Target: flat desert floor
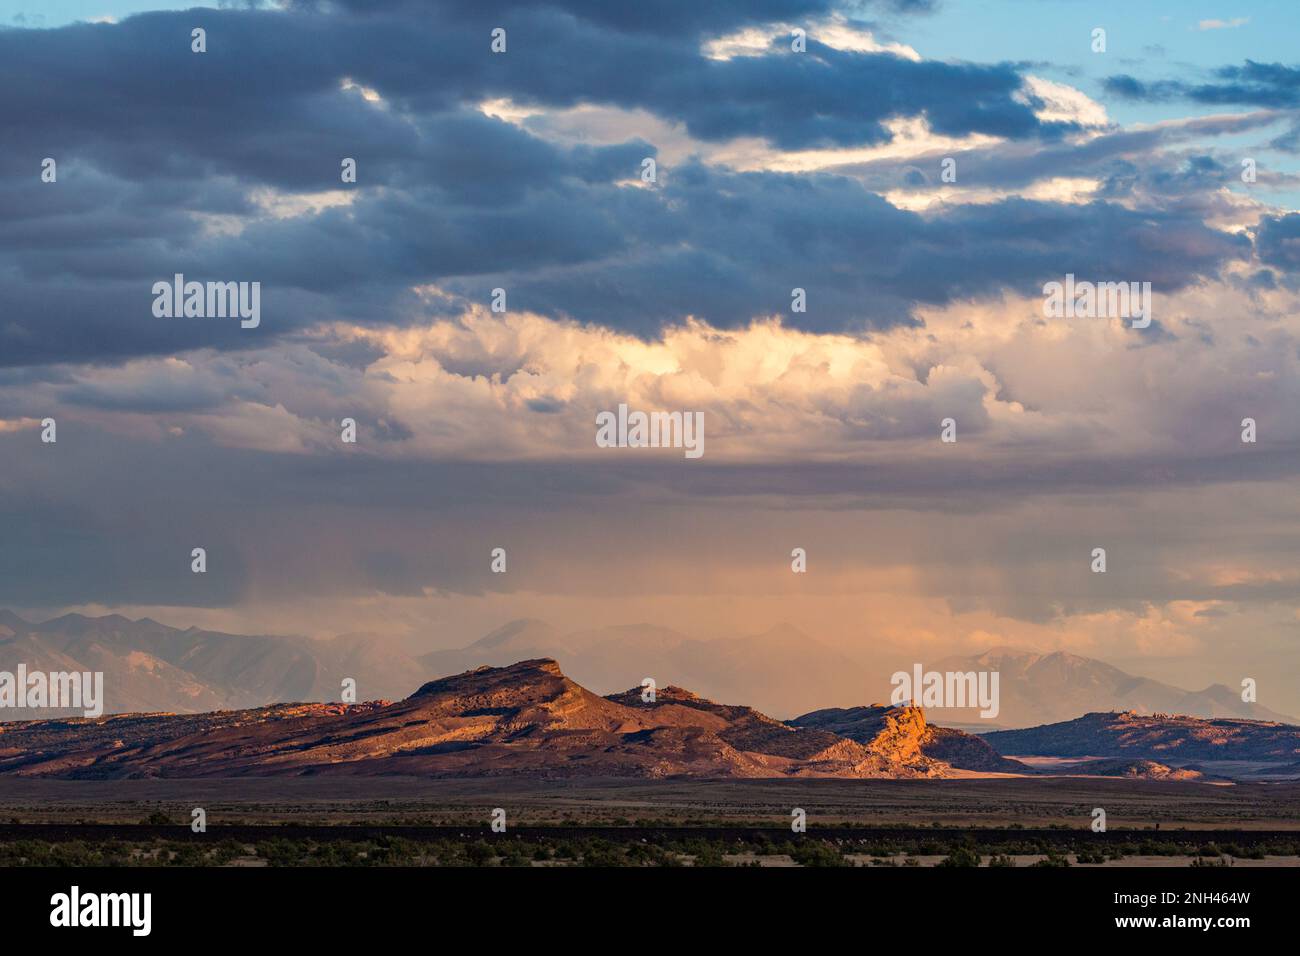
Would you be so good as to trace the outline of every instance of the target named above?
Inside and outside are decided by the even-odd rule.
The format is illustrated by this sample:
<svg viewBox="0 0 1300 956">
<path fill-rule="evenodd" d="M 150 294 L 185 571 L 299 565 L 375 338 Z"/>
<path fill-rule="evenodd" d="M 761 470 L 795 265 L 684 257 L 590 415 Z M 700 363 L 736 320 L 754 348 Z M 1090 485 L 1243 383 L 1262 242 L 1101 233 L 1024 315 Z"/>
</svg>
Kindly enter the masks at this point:
<svg viewBox="0 0 1300 956">
<path fill-rule="evenodd" d="M 275 779 L 60 781 L 0 778 L 0 823 L 138 823 L 153 811 L 188 820 L 193 807 L 204 807 L 209 824 L 485 825 L 492 808 L 505 807 L 512 825 L 594 827 L 642 824 L 675 827 L 701 825 L 788 826 L 793 807 L 805 809 L 810 826 L 889 827 L 1089 827 L 1095 807 L 1105 809 L 1109 829 L 1183 828 L 1213 830 L 1300 829 L 1300 783 L 1241 783 L 1230 785 L 1075 777 L 932 780 L 533 780 L 513 778 L 434 780 L 403 778 L 291 778 Z"/>
</svg>

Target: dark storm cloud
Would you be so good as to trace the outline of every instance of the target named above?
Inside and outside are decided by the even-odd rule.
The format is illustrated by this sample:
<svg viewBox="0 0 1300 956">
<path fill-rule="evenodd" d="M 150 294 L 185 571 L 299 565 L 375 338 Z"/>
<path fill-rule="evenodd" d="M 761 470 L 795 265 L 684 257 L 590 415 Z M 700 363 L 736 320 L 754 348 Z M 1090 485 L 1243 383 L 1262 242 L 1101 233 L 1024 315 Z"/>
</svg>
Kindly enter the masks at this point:
<svg viewBox="0 0 1300 956">
<path fill-rule="evenodd" d="M 892 55 L 838 51 L 814 42 L 799 56 L 779 37 L 766 55 L 717 62 L 700 55 L 700 39 L 750 24 L 824 14 L 826 5 L 805 0 L 680 5 L 670 30 L 646 6 L 576 2 L 331 5 L 289 11 L 195 11 L 144 14 L 115 25 L 79 24 L 56 30 L 0 32 L 0 110 L 6 117 L 6 149 L 0 152 L 0 365 L 166 353 L 204 346 L 239 349 L 322 321 L 399 322 L 428 314 L 409 288 L 431 284 L 481 303 L 495 285 L 510 289 L 511 305 L 651 333 L 690 314 L 730 327 L 789 307 L 791 288 L 807 288 L 811 309 L 788 320 L 807 329 L 853 329 L 910 322 L 915 306 L 1011 288 L 1027 290 L 1064 271 L 1149 276 L 1170 289 L 1212 273 L 1224 260 L 1245 254 L 1244 242 L 1179 214 L 1013 202 L 925 217 L 900 211 L 847 178 L 718 172 L 695 161 L 665 171 L 658 189 L 629 188 L 655 145 L 634 138 L 620 145 L 560 147 L 478 112 L 470 104 L 498 96 L 554 108 L 589 102 L 649 110 L 706 140 L 758 135 L 781 147 L 870 144 L 885 140 L 890 118 L 923 115 L 936 131 L 1051 142 L 1065 127 L 1036 120 L 1014 66 L 912 61 Z M 153 318 L 151 285 L 178 272 L 193 280 L 261 281 L 263 325 L 254 333 L 228 321 Z M 254 216 L 251 192 L 261 186 L 289 194 L 355 188 L 353 205 L 285 219 Z M 507 55 L 488 53 L 489 32 L 499 22 L 510 29 Z M 339 161 L 356 157 L 360 183 L 342 188 Z M 58 184 L 39 182 L 40 159 L 59 159 Z M 190 53 L 189 30 L 208 29 L 208 53 Z M 379 92 L 378 105 L 344 79 Z"/>
<path fill-rule="evenodd" d="M 1027 136 L 1061 129 L 1037 120 L 1030 107 L 1016 98 L 1022 79 L 1014 66 L 909 61 L 889 54 L 836 51 L 812 42 L 807 54 L 796 55 L 776 36 L 771 55 L 715 62 L 700 54 L 698 36 L 687 30 L 631 32 L 545 6 L 518 6 L 509 11 L 510 52 L 496 57 L 487 50 L 495 13 L 478 5 L 400 5 L 363 15 L 203 11 L 144 14 L 115 25 L 76 25 L 53 31 L 0 33 L 0 57 L 9 79 L 0 94 L 21 154 L 40 147 L 75 151 L 118 173 L 154 178 L 224 171 L 287 188 L 322 188 L 334 173 L 322 160 L 357 142 L 396 167 L 413 158 L 414 132 L 406 119 L 493 97 L 509 97 L 554 108 L 592 102 L 650 110 L 708 140 L 761 135 L 783 146 L 866 144 L 889 138 L 881 123 L 893 117 L 925 114 L 940 132 Z M 391 113 L 370 109 L 359 96 L 340 97 L 338 87 L 344 76 L 377 90 L 400 109 Z M 196 57 L 189 49 L 189 30 L 197 25 L 209 30 L 208 53 Z"/>
<path fill-rule="evenodd" d="M 685 214 L 660 209 L 637 229 L 639 248 L 612 260 L 509 277 L 515 300 L 524 308 L 647 331 L 678 315 L 693 314 L 723 328 L 741 325 L 754 315 L 780 313 L 793 326 L 823 331 L 908 322 L 915 303 L 940 303 L 994 293 L 1006 288 L 1036 295 L 1045 278 L 1071 272 L 1102 277 L 1142 276 L 1166 292 L 1213 274 L 1224 261 L 1249 256 L 1249 239 L 1208 228 L 1194 217 L 1177 212 L 1135 211 L 1107 203 L 1071 206 L 1016 199 L 954 208 L 934 217 L 900 210 L 851 180 L 832 176 L 796 176 L 773 173 L 730 174 L 695 165 L 674 171 L 665 193 Z M 454 281 L 447 284 L 479 299 L 505 279 L 497 273 L 478 283 Z M 807 314 L 790 314 L 791 288 L 805 288 L 809 304 Z"/>
<path fill-rule="evenodd" d="M 1019 200 L 952 208 L 934 217 L 903 211 L 844 176 L 722 172 L 696 162 L 666 171 L 662 188 L 651 190 L 556 178 L 548 188 L 524 190 L 515 202 L 477 204 L 438 186 L 393 192 L 352 208 L 329 209 L 311 218 L 258 222 L 235 242 L 218 241 L 198 259 L 219 274 L 257 274 L 270 288 L 327 291 L 361 322 L 379 301 L 384 315 L 402 309 L 407 285 L 426 281 L 483 304 L 496 286 L 508 289 L 510 307 L 654 334 L 664 324 L 692 314 L 724 328 L 743 325 L 756 315 L 786 313 L 792 325 L 818 331 L 887 326 L 909 321 L 916 303 L 938 304 L 1012 288 L 1033 295 L 1045 279 L 1069 271 L 1101 277 L 1140 275 L 1165 292 L 1213 274 L 1225 261 L 1249 255 L 1250 239 L 1205 227 L 1197 218 L 1174 211 L 1135 211 L 1107 203 L 1074 206 Z M 809 312 L 789 315 L 791 289 L 807 290 Z M 527 141 L 526 134 L 507 126 L 508 136 Z"/>
<path fill-rule="evenodd" d="M 110 359 L 204 346 L 246 347 L 256 343 L 251 333 L 223 320 L 162 320 L 152 316 L 152 283 L 180 273 L 198 281 L 238 278 L 263 282 L 263 306 L 270 335 L 326 320 L 377 321 L 411 305 L 407 285 L 492 267 L 513 269 L 585 261 L 611 254 L 626 243 L 625 225 L 639 216 L 623 206 L 651 201 L 628 190 L 594 189 L 600 184 L 638 174 L 640 160 L 656 151 L 646 143 L 561 149 L 476 112 L 435 116 L 422 124 L 405 186 L 361 195 L 356 210 L 336 210 L 298 220 L 256 220 L 238 236 L 209 231 L 199 213 L 217 217 L 251 213 L 250 203 L 227 175 L 196 180 L 189 189 L 179 181 L 139 182 L 113 177 L 75 161 L 61 164 L 57 184 L 42 184 L 33 174 L 7 179 L 0 190 L 10 201 L 0 224 L 0 308 L 0 365 L 88 358 Z M 361 154 L 361 176 L 369 175 L 369 163 Z"/>
<path fill-rule="evenodd" d="M 232 321 L 153 319 L 149 283 L 179 270 L 191 278 L 248 277 L 262 281 L 266 330 L 274 335 L 330 318 L 373 323 L 420 312 L 408 287 L 431 282 L 465 299 L 446 303 L 452 313 L 469 301 L 485 303 L 496 286 L 508 289 L 510 307 L 653 334 L 664 324 L 693 314 L 723 328 L 743 325 L 756 315 L 785 314 L 793 326 L 814 330 L 841 330 L 909 323 L 917 303 L 936 304 L 1013 289 L 1032 295 L 1047 278 L 1064 274 L 1142 277 L 1164 292 L 1213 275 L 1224 262 L 1249 256 L 1250 239 L 1207 227 L 1195 215 L 1174 209 L 1137 211 L 1102 202 L 1078 206 L 1019 200 L 955 207 L 931 216 L 900 210 L 846 176 L 723 172 L 695 162 L 665 171 L 660 189 L 636 189 L 583 178 L 619 151 L 565 155 L 499 122 L 492 134 L 510 142 L 499 161 L 545 154 L 536 183 L 512 196 L 459 194 L 447 184 L 393 190 L 312 216 L 253 222 L 237 237 L 189 237 L 173 246 L 148 240 L 60 253 L 53 244 L 46 259 L 25 251 L 38 264 L 0 294 L 14 317 L 40 312 L 43 323 L 23 326 L 30 337 L 12 337 L 5 358 L 16 363 L 80 354 L 121 355 L 199 345 L 237 347 L 258 341 Z M 789 314 L 792 288 L 807 290 L 808 312 Z M 475 156 L 472 142 L 462 151 L 446 149 L 448 161 Z M 472 136 L 493 122 L 480 118 L 462 126 Z M 639 145 L 614 165 L 642 152 Z"/>
</svg>

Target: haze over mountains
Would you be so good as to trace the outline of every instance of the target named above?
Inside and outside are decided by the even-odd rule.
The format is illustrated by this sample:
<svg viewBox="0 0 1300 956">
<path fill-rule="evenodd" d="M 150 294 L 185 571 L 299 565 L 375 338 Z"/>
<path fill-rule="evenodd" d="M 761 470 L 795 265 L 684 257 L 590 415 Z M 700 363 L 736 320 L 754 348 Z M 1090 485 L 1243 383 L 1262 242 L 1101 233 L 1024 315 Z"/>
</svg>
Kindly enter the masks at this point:
<svg viewBox="0 0 1300 956">
<path fill-rule="evenodd" d="M 355 677 L 362 696 L 404 696 L 423 673 L 420 664 L 374 637 L 343 636 L 323 641 L 306 638 L 226 634 L 192 628 L 180 630 L 146 618 L 134 622 L 117 614 L 93 618 L 74 613 L 35 625 L 6 610 L 0 610 L 0 670 L 13 672 L 20 662 L 30 671 L 103 671 L 106 713 L 169 711 L 188 713 L 252 707 L 283 701 L 339 701 L 342 678 Z M 3 710 L 0 718 L 9 720 L 49 717 L 52 711 Z"/>
<path fill-rule="evenodd" d="M 660 683 L 670 680 L 717 699 L 747 699 L 771 713 L 792 715 L 831 705 L 853 706 L 865 700 L 889 701 L 891 692 L 889 677 L 895 668 L 911 668 L 910 660 L 881 670 L 869 669 L 784 622 L 756 636 L 702 641 L 661 626 L 633 625 L 565 633 L 540 620 L 513 621 L 463 649 L 433 652 L 420 658 L 432 671 L 446 673 L 486 664 L 500 666 L 526 657 L 545 656 L 559 658 L 578 681 L 598 689 L 612 689 L 629 684 L 629 660 Z M 1126 710 L 1287 721 L 1291 718 L 1262 706 L 1241 701 L 1240 694 L 1219 683 L 1195 692 L 1129 674 L 1103 662 L 1062 652 L 1038 654 L 997 647 L 981 655 L 922 661 L 927 670 L 955 671 L 999 670 L 1001 703 L 997 720 L 981 719 L 977 709 L 930 709 L 946 723 L 978 731 L 1067 720 L 1091 711 Z"/>
<path fill-rule="evenodd" d="M 677 683 L 713 700 L 743 700 L 777 717 L 890 700 L 889 673 L 912 664 L 901 660 L 889 668 L 871 669 L 783 623 L 754 636 L 700 640 L 658 625 L 630 625 L 563 631 L 537 619 L 513 621 L 463 648 L 412 656 L 394 643 L 372 636 L 346 635 L 327 640 L 178 629 L 148 619 L 70 614 L 37 625 L 0 609 L 0 670 L 85 670 L 105 672 L 105 713 L 165 711 L 188 713 L 257 707 L 289 701 L 339 701 L 342 679 L 355 678 L 359 699 L 404 698 L 417 683 L 483 666 L 505 666 L 525 659 L 558 658 L 575 681 L 600 693 L 614 693 L 651 677 L 661 686 Z M 931 709 L 931 715 L 945 725 L 981 731 L 1069 720 L 1093 711 L 1158 712 L 1292 722 L 1291 718 L 1259 705 L 1241 702 L 1239 693 L 1219 684 L 1194 692 L 1128 674 L 1103 662 L 1064 653 L 1034 654 L 998 648 L 981 655 L 922 662 L 928 670 L 1000 672 L 1000 711 L 996 720 L 982 720 L 974 710 Z M 30 719 L 52 715 L 3 709 L 0 719 Z"/>
<path fill-rule="evenodd" d="M 1242 702 L 1240 692 L 1222 684 L 1213 684 L 1199 691 L 1189 691 L 1151 679 L 1134 676 L 1101 661 L 1062 652 L 1037 654 L 997 647 L 980 655 L 940 659 L 930 668 L 939 671 L 970 671 L 993 670 L 1000 674 L 1001 708 L 996 723 L 1004 727 L 1024 727 L 1069 720 L 1093 711 L 1131 711 L 1139 713 L 1166 713 L 1205 717 L 1223 717 L 1296 723 L 1295 719 L 1255 703 Z M 976 710 L 966 712 L 949 709 L 942 711 L 944 722 L 958 725 L 980 724 Z"/>
<path fill-rule="evenodd" d="M 419 659 L 431 673 L 445 674 L 483 665 L 501 666 L 530 657 L 549 657 L 562 660 L 574 679 L 606 694 L 653 678 L 660 686 L 671 683 L 687 686 L 704 696 L 719 700 L 742 699 L 777 715 L 793 715 L 830 704 L 858 705 L 865 700 L 888 700 L 888 685 L 865 667 L 785 623 L 753 636 L 699 640 L 668 628 L 645 624 L 605 627 L 565 632 L 537 619 L 511 622 L 462 649 L 430 652 Z"/>
</svg>

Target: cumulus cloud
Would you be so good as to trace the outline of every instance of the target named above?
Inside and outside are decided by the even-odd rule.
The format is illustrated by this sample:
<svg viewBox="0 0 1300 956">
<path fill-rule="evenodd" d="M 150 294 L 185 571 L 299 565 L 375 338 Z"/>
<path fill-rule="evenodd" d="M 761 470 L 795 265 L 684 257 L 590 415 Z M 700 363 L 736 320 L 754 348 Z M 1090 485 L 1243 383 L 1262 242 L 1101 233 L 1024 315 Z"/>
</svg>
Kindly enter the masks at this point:
<svg viewBox="0 0 1300 956">
<path fill-rule="evenodd" d="M 711 462 L 873 462 L 897 489 L 927 470 L 937 457 L 976 458 L 1011 482 L 1032 474 L 1085 484 L 1131 483 L 1145 467 L 1188 468 L 1191 481 L 1240 467 L 1274 468 L 1280 462 L 1266 453 L 1247 465 L 1240 460 L 1239 419 L 1268 420 L 1269 448 L 1289 448 L 1300 440 L 1300 426 L 1285 410 L 1300 399 L 1294 356 L 1300 348 L 1297 293 L 1282 285 L 1260 286 L 1244 268 L 1234 281 L 1198 285 L 1156 297 L 1151 330 L 1134 330 L 1123 319 L 1044 319 L 1041 297 L 1006 296 L 925 309 L 921 324 L 864 335 L 816 333 L 791 327 L 775 316 L 725 330 L 694 319 L 648 338 L 531 313 L 495 314 L 477 307 L 455 317 L 401 325 L 321 324 L 289 342 L 234 354 L 211 349 L 111 366 L 61 366 L 45 380 L 26 375 L 0 393 L 33 420 L 49 410 L 165 439 L 169 428 L 203 433 L 222 445 L 333 457 L 339 453 L 338 422 L 352 416 L 361 426 L 357 454 L 399 459 L 579 461 L 611 458 L 594 443 L 595 413 L 625 404 L 648 410 L 703 410 Z M 1272 223 L 1261 244 L 1270 259 L 1285 263 L 1286 240 L 1274 236 L 1292 217 Z M 936 444 L 939 421 L 954 417 L 964 440 L 951 449 Z"/>
</svg>

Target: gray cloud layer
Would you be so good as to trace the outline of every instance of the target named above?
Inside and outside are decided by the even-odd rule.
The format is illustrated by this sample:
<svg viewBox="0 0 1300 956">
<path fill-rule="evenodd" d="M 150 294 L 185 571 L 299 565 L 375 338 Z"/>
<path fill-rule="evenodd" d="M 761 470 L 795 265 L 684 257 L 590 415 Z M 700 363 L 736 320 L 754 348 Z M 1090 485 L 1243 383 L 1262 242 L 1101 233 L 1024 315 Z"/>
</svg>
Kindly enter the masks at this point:
<svg viewBox="0 0 1300 956">
<path fill-rule="evenodd" d="M 914 61 L 889 54 L 840 51 L 812 42 L 807 54 L 792 54 L 778 36 L 768 54 L 713 61 L 700 52 L 701 37 L 755 23 L 827 12 L 810 0 L 751 5 L 685 5 L 673 31 L 644 13 L 602 4 L 388 4 L 268 11 L 201 11 L 141 15 L 117 24 L 0 32 L 0 60 L 7 65 L 0 105 L 10 124 L 0 168 L 1 363 L 13 365 L 249 344 L 234 325 L 153 319 L 150 284 L 180 271 L 190 278 L 259 280 L 264 285 L 264 335 L 274 336 L 323 320 L 402 321 L 423 310 L 408 289 L 431 284 L 480 302 L 495 285 L 507 287 L 517 307 L 652 333 L 692 313 L 724 328 L 788 309 L 791 287 L 809 289 L 810 310 L 788 321 L 809 329 L 860 329 L 914 322 L 914 307 L 1009 288 L 1023 291 L 1065 271 L 1132 274 L 1172 289 L 1197 280 L 1249 252 L 1249 241 L 1217 231 L 1176 210 L 1131 211 L 1105 202 L 1075 209 L 1025 202 L 923 216 L 898 210 L 852 181 L 826 176 L 735 173 L 695 163 L 664 170 L 656 190 L 629 187 L 653 143 L 557 147 L 472 107 L 497 96 L 555 108 L 590 102 L 645 110 L 679 124 L 700 141 L 759 136 L 780 147 L 867 145 L 888 140 L 887 119 L 923 116 L 936 133 L 1055 142 L 1072 124 L 1037 119 L 1017 66 Z M 291 196 L 350 189 L 352 203 L 290 218 L 272 218 L 249 197 L 258 189 Z M 500 22 L 509 25 L 509 53 L 488 52 L 489 30 Z M 337 174 L 344 155 L 358 159 L 360 182 L 344 188 Z M 57 185 L 38 181 L 39 161 L 49 155 L 60 161 Z M 189 29 L 199 24 L 210 33 L 207 54 L 189 52 Z M 376 90 L 383 103 L 369 102 L 358 87 Z"/>
</svg>

